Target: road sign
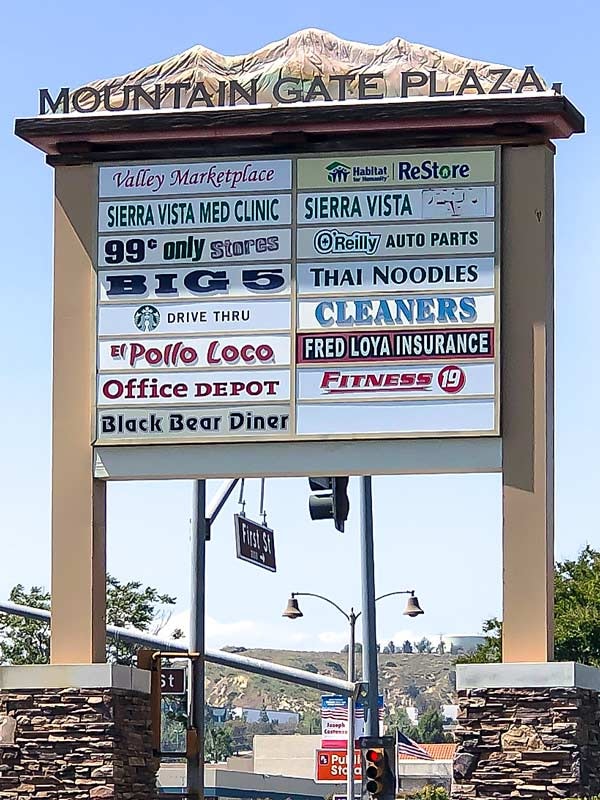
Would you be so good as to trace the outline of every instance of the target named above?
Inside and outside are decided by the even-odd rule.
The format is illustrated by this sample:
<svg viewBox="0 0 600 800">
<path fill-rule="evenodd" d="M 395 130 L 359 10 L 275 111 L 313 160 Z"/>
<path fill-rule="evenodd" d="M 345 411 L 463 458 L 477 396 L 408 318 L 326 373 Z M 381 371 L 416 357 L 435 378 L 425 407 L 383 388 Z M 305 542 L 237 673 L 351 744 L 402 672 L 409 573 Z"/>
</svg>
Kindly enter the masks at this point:
<svg viewBox="0 0 600 800">
<path fill-rule="evenodd" d="M 274 533 L 272 529 L 251 520 L 237 513 L 234 517 L 237 557 L 270 571 L 276 572 L 276 566 L 274 542 Z"/>
<path fill-rule="evenodd" d="M 161 693 L 167 695 L 183 695 L 186 691 L 186 670 L 183 668 L 165 668 L 161 670 Z"/>
<path fill-rule="evenodd" d="M 346 782 L 346 774 L 347 754 L 345 750 L 331 750 L 317 749 L 315 761 L 316 771 L 316 782 L 329 783 L 327 782 L 342 783 Z M 355 750 L 354 755 L 354 775 L 355 781 L 361 781 L 361 769 L 360 750 Z"/>
</svg>

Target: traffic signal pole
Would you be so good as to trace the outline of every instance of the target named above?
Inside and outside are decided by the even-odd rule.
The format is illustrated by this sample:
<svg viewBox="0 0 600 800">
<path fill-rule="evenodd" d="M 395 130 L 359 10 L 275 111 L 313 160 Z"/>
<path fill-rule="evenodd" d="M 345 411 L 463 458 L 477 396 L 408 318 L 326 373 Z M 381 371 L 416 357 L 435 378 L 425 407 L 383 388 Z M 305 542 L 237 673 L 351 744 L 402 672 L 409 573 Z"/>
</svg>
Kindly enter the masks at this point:
<svg viewBox="0 0 600 800">
<path fill-rule="evenodd" d="M 199 653 L 200 657 L 191 662 L 192 679 L 191 686 L 190 730 L 188 731 L 187 780 L 188 791 L 195 800 L 204 800 L 204 716 L 205 694 L 205 562 L 207 529 L 206 502 L 206 480 L 198 480 L 194 482 L 192 520 L 192 569 L 189 648 L 191 652 Z"/>
<path fill-rule="evenodd" d="M 362 653 L 363 667 L 363 679 L 367 684 L 365 736 L 379 736 L 378 705 L 378 674 L 374 562 L 372 484 L 371 476 L 361 476 L 360 509 L 361 523 L 360 527 L 361 549 L 362 610 L 363 618 L 362 625 L 363 647 Z"/>
<path fill-rule="evenodd" d="M 355 793 L 354 788 L 355 777 L 354 772 L 355 727 L 355 700 L 353 695 L 349 695 L 347 702 L 348 724 L 347 749 L 347 800 L 354 800 Z M 347 677 L 348 681 L 354 683 L 355 679 L 355 629 L 357 617 L 352 607 L 349 616 L 349 623 L 350 629 L 348 659 Z"/>
</svg>

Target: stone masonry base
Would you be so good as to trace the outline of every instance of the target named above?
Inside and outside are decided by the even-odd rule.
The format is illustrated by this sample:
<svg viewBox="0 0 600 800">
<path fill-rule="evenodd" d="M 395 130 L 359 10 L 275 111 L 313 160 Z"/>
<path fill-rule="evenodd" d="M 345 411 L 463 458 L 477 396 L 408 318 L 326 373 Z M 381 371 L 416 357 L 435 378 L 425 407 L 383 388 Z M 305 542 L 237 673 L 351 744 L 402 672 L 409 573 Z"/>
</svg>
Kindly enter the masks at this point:
<svg viewBox="0 0 600 800">
<path fill-rule="evenodd" d="M 461 683 L 459 666 L 459 724 L 456 734 L 458 746 L 454 762 L 454 777 L 453 800 L 470 800 L 474 798 L 534 798 L 539 799 L 588 797 L 600 792 L 600 708 L 598 691 L 592 687 L 597 679 L 587 671 L 585 680 L 563 680 L 564 686 L 525 686 L 517 685 L 527 680 L 527 668 L 518 680 L 509 679 L 516 674 L 515 668 L 504 682 L 514 685 L 502 687 L 502 674 L 493 676 L 489 687 L 475 685 L 486 681 L 486 674 L 482 667 L 469 666 L 471 687 L 465 688 Z M 531 683 L 546 683 L 537 679 L 530 674 Z M 524 665 L 542 667 L 551 665 Z"/>
<path fill-rule="evenodd" d="M 143 692 L 117 688 L 73 688 L 5 689 L 0 681 L 0 798 L 19 800 L 97 800 L 102 797 L 117 800 L 155 800 L 158 764 L 152 754 L 149 695 Z M 2 736 L 2 730 L 10 730 L 10 737 Z"/>
</svg>

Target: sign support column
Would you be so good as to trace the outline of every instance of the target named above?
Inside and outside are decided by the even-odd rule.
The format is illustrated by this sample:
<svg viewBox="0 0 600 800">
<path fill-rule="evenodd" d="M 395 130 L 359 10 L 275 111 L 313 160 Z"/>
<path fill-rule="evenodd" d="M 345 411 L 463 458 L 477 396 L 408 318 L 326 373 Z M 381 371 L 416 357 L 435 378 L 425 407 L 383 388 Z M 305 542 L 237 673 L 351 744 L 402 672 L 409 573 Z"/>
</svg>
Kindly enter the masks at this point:
<svg viewBox="0 0 600 800">
<path fill-rule="evenodd" d="M 553 154 L 548 147 L 541 145 L 524 148 L 506 147 L 503 156 L 503 274 L 502 298 L 503 312 L 502 338 L 503 488 L 503 662 L 545 662 L 553 659 L 554 461 L 554 387 L 553 176 Z"/>
<path fill-rule="evenodd" d="M 97 194 L 94 168 L 90 166 L 55 168 L 55 240 L 52 431 L 52 608 L 51 661 L 55 664 L 87 664 L 105 661 L 105 624 L 106 544 L 105 539 L 106 483 L 92 478 L 92 412 L 94 392 L 95 293 L 96 289 L 93 254 Z"/>
</svg>

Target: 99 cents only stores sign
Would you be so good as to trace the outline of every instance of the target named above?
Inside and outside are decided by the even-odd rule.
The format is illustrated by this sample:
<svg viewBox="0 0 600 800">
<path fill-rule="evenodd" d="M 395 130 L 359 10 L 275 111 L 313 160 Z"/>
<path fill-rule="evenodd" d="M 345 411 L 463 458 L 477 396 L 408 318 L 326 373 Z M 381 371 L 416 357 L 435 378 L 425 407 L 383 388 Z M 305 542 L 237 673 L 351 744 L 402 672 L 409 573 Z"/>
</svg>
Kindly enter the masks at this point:
<svg viewBox="0 0 600 800">
<path fill-rule="evenodd" d="M 499 434 L 499 150 L 482 148 L 395 152 L 386 154 L 122 165 L 99 168 L 97 356 L 97 443 L 167 443 L 242 440 L 246 441 L 488 435 Z"/>
</svg>

